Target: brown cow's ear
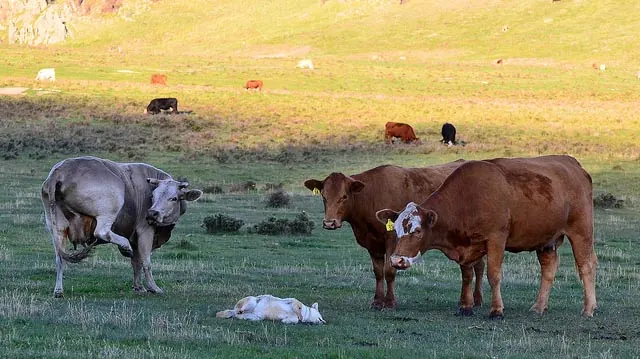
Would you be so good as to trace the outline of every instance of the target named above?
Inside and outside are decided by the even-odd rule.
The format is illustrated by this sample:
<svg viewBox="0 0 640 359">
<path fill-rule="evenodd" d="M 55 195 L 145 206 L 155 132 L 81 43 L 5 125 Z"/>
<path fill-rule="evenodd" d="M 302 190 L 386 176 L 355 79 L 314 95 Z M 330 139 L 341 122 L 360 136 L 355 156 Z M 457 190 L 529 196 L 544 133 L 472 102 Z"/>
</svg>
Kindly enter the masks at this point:
<svg viewBox="0 0 640 359">
<path fill-rule="evenodd" d="M 354 193 L 359 192 L 365 187 L 365 184 L 363 182 L 359 181 L 355 180 L 357 181 L 353 181 L 350 185 L 350 191 Z"/>
<path fill-rule="evenodd" d="M 323 183 L 320 181 L 314 179 L 310 179 L 304 182 L 305 187 L 312 191 L 314 191 L 314 189 L 322 190 L 323 186 Z"/>
<path fill-rule="evenodd" d="M 426 218 L 426 224 L 429 228 L 433 228 L 437 222 L 438 216 L 436 212 L 432 210 L 428 210 L 426 213 L 425 220 Z"/>
<path fill-rule="evenodd" d="M 381 223 L 386 224 L 390 220 L 392 221 L 390 222 L 395 222 L 399 215 L 399 212 L 396 212 L 390 209 L 384 209 L 376 212 L 376 217 Z"/>
<path fill-rule="evenodd" d="M 194 201 L 198 199 L 202 196 L 203 192 L 199 190 L 195 189 L 183 193 L 185 194 L 184 195 L 184 200 L 189 201 Z"/>
</svg>

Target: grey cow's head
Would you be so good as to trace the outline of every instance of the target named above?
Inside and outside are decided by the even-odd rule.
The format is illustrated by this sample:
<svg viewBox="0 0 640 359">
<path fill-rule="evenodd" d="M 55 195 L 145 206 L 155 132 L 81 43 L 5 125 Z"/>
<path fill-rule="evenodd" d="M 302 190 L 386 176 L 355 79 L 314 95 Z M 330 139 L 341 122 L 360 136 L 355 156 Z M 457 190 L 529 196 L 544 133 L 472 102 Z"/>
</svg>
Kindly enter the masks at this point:
<svg viewBox="0 0 640 359">
<path fill-rule="evenodd" d="M 160 226 L 166 226 L 175 224 L 181 215 L 185 213 L 186 209 L 186 201 L 195 201 L 201 197 L 202 191 L 196 189 L 190 190 L 186 190 L 189 184 L 188 182 L 181 182 L 170 179 L 159 180 L 161 179 L 148 178 L 146 182 L 155 187 L 152 192 L 152 203 L 147 213 L 147 220 L 151 225 Z"/>
</svg>

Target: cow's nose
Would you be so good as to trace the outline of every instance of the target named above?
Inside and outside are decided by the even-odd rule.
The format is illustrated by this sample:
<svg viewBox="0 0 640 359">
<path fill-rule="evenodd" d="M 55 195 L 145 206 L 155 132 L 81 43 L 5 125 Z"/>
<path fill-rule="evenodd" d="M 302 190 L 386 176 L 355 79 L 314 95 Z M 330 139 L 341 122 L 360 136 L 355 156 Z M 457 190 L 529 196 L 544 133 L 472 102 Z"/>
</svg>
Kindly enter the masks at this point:
<svg viewBox="0 0 640 359">
<path fill-rule="evenodd" d="M 330 219 L 332 220 L 323 220 L 323 228 L 326 229 L 333 230 L 341 227 L 341 223 L 334 219 Z"/>
<path fill-rule="evenodd" d="M 157 219 L 159 216 L 159 212 L 155 210 L 149 210 L 147 214 L 147 220 L 157 220 Z"/>
<path fill-rule="evenodd" d="M 390 257 L 390 262 L 391 266 L 397 269 L 402 270 L 406 269 L 411 266 L 410 265 L 407 260 L 406 261 L 405 257 L 396 256 L 395 255 Z"/>
</svg>

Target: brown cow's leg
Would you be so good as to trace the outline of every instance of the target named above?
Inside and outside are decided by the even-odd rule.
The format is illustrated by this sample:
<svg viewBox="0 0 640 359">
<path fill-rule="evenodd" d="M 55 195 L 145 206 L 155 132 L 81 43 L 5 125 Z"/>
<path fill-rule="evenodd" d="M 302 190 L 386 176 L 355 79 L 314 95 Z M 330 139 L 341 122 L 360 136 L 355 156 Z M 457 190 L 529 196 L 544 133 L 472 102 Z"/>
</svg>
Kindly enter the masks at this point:
<svg viewBox="0 0 640 359">
<path fill-rule="evenodd" d="M 540 287 L 537 299 L 533 306 L 529 309 L 539 314 L 543 314 L 548 308 L 548 300 L 552 285 L 556 275 L 559 263 L 557 249 L 555 248 L 547 248 L 535 251 L 541 268 L 541 280 Z"/>
<path fill-rule="evenodd" d="M 499 239 L 489 238 L 487 245 L 487 277 L 492 290 L 492 295 L 491 308 L 489 316 L 492 319 L 504 319 L 504 307 L 502 299 L 500 286 L 501 282 L 501 270 L 504 256 L 505 244 L 505 239 Z"/>
<path fill-rule="evenodd" d="M 591 227 L 587 226 L 590 234 L 584 235 L 567 231 L 567 236 L 570 242 L 578 271 L 584 287 L 584 305 L 582 315 L 592 317 L 594 312 L 597 307 L 595 288 L 595 273 L 597 262 L 597 258 L 594 249 L 593 237 Z"/>
<path fill-rule="evenodd" d="M 460 265 L 460 267 L 462 278 L 462 284 L 460 297 L 459 304 L 459 315 L 465 316 L 469 316 L 473 315 L 473 300 L 474 302 L 473 294 L 471 288 L 474 275 L 474 267 L 467 265 Z"/>
<path fill-rule="evenodd" d="M 385 260 L 384 272 L 387 288 L 386 296 L 384 300 L 384 308 L 395 309 L 397 304 L 396 302 L 394 289 L 395 285 L 396 269 L 391 266 L 389 260 Z"/>
<path fill-rule="evenodd" d="M 475 286 L 473 295 L 474 301 L 474 307 L 478 307 L 482 306 L 483 298 L 482 288 L 482 284 L 485 266 L 484 256 L 477 263 L 473 265 L 475 276 Z"/>
<path fill-rule="evenodd" d="M 372 259 L 373 269 L 376 281 L 376 287 L 375 294 L 371 307 L 378 310 L 384 308 L 384 276 L 385 260 L 384 256 L 370 254 Z"/>
</svg>

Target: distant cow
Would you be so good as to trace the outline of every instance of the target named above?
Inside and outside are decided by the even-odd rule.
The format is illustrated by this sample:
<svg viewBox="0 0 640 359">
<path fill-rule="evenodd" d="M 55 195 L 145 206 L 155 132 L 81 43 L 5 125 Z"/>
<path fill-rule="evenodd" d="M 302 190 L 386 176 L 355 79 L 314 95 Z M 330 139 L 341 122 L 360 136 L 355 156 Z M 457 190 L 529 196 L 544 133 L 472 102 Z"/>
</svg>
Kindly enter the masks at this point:
<svg viewBox="0 0 640 359">
<path fill-rule="evenodd" d="M 37 81 L 45 81 L 47 80 L 52 82 L 56 80 L 55 76 L 55 72 L 54 68 L 43 68 L 45 69 L 40 69 L 35 79 Z"/>
<path fill-rule="evenodd" d="M 166 80 L 167 82 L 167 75 L 163 74 L 153 74 L 151 77 L 151 84 L 158 85 L 162 85 L 166 86 L 167 85 Z"/>
<path fill-rule="evenodd" d="M 303 59 L 298 62 L 296 67 L 299 68 L 305 69 L 309 69 L 313 70 L 314 68 L 314 64 L 313 66 L 312 60 L 308 59 Z"/>
<path fill-rule="evenodd" d="M 381 223 L 393 222 L 398 241 L 390 258 L 391 265 L 398 269 L 409 269 L 426 250 L 439 249 L 450 259 L 462 265 L 474 263 L 483 256 L 487 255 L 487 277 L 492 290 L 490 318 L 504 318 L 504 306 L 501 294 L 501 282 L 505 252 L 535 251 L 541 269 L 539 293 L 531 310 L 541 315 L 547 310 L 549 296 L 558 267 L 558 249 L 566 237 L 570 242 L 577 270 L 584 288 L 583 315 L 592 317 L 596 306 L 595 280 L 597 259 L 594 251 L 592 179 L 575 158 L 568 156 L 543 156 L 532 158 L 498 158 L 490 160 L 465 162 L 452 172 L 437 190 L 419 205 L 412 202 L 399 212 L 390 209 L 380 210 L 376 215 Z M 466 306 L 472 305 L 470 297 L 466 299 Z"/>
<path fill-rule="evenodd" d="M 414 130 L 410 125 L 404 123 L 390 122 L 385 123 L 385 143 L 388 141 L 391 145 L 393 142 L 393 137 L 397 137 L 401 139 L 405 143 L 419 142 L 419 140 L 416 136 Z"/>
<path fill-rule="evenodd" d="M 260 80 L 248 80 L 244 88 L 246 89 L 244 90 L 254 89 L 260 91 L 262 90 L 263 86 L 263 82 Z"/>
<path fill-rule="evenodd" d="M 157 98 L 152 100 L 146 108 L 145 113 L 153 114 L 154 115 L 162 112 L 162 110 L 168 111 L 168 110 L 172 109 L 172 113 L 178 113 L 178 102 L 176 98 Z"/>
<path fill-rule="evenodd" d="M 443 138 L 442 138 L 441 142 L 448 145 L 448 146 L 452 146 L 456 144 L 455 135 L 456 137 L 456 128 L 450 123 L 446 123 L 442 126 L 441 133 Z"/>
<path fill-rule="evenodd" d="M 133 280 L 133 290 L 140 292 L 148 291 L 158 293 L 163 293 L 153 279 L 150 261 L 152 251 L 167 242 L 178 219 L 186 211 L 187 201 L 197 200 L 203 193 L 199 190 L 187 190 L 188 183 L 174 180 L 168 173 L 144 163 L 119 163 L 94 157 L 78 157 L 64 160 L 54 165 L 42 186 L 41 199 L 43 203 L 47 228 L 51 234 L 56 258 L 56 283 L 53 297 L 62 297 L 64 261 L 76 263 L 87 257 L 96 244 L 115 243 L 123 255 L 131 258 L 134 275 Z M 66 252 L 64 240 L 69 240 L 74 246 L 83 245 L 83 249 Z M 146 289 L 141 282 L 141 271 L 145 273 Z"/>
</svg>

